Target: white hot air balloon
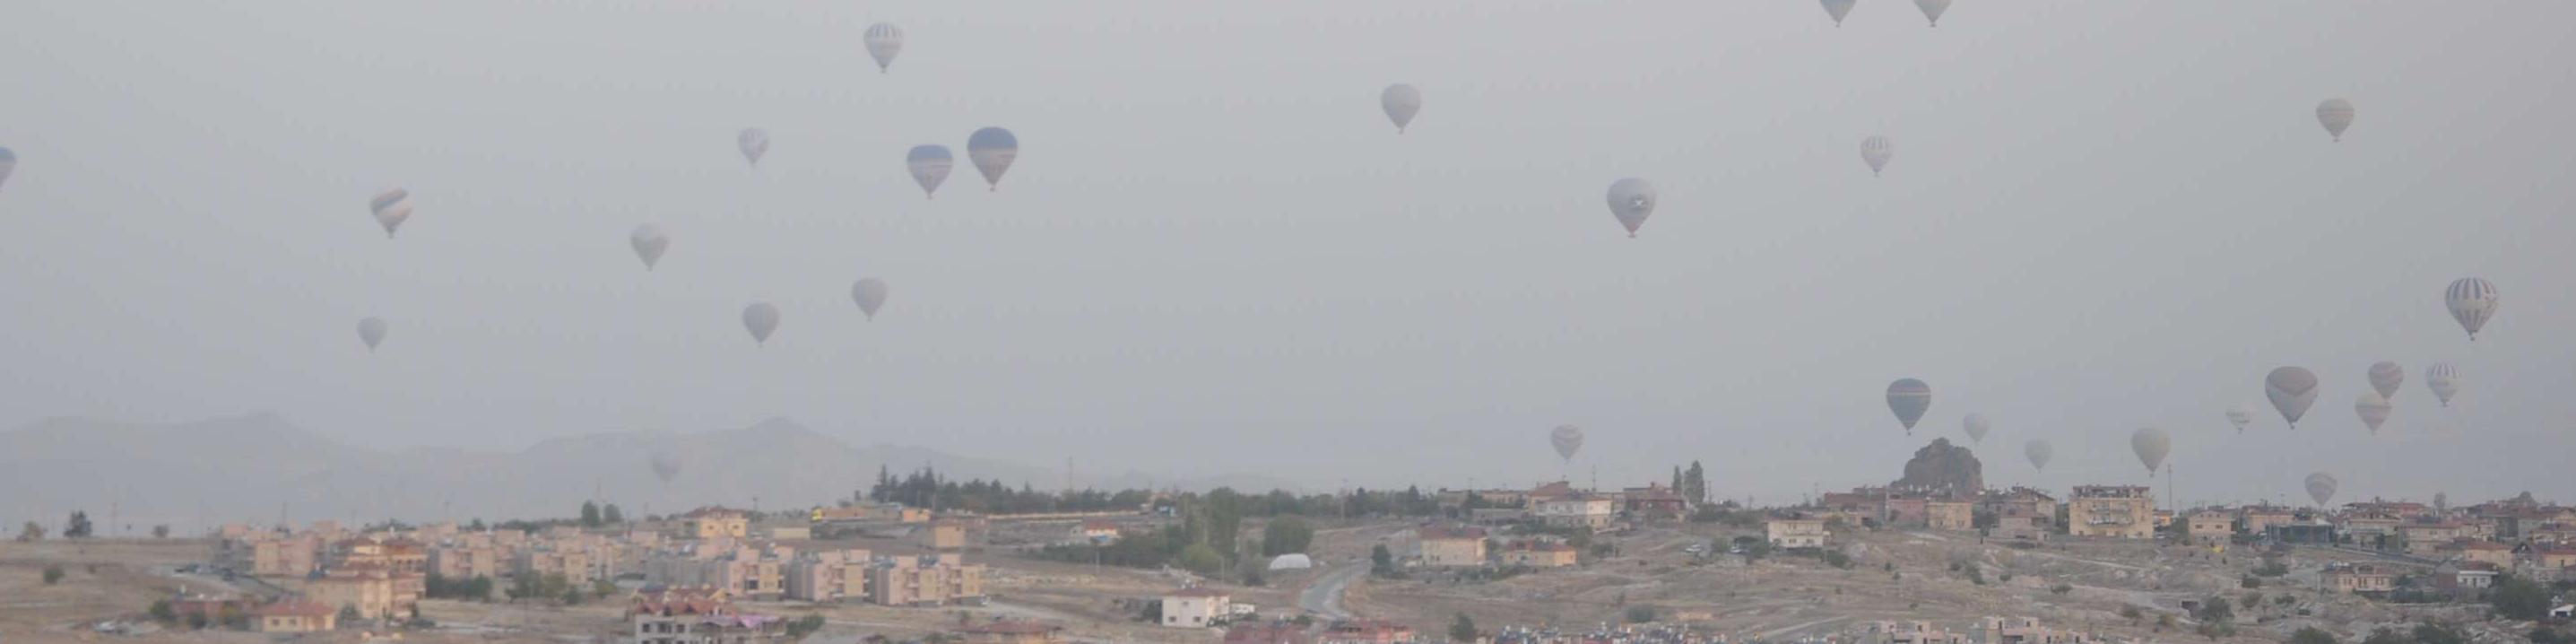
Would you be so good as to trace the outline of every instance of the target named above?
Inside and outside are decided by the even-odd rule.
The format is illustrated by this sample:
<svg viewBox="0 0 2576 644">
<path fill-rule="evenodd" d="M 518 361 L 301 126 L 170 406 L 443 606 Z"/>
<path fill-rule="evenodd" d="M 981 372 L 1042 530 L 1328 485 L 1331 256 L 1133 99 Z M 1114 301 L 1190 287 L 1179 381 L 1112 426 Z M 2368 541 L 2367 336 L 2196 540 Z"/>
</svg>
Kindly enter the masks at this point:
<svg viewBox="0 0 2576 644">
<path fill-rule="evenodd" d="M 2462 378 L 2455 367 L 2448 363 L 2435 363 L 2427 368 L 2426 383 L 2429 390 L 2435 395 L 2442 406 L 2447 407 L 2458 390 Z"/>
<path fill-rule="evenodd" d="M 868 319 L 872 320 L 883 305 L 889 293 L 888 286 L 882 279 L 872 277 L 861 279 L 855 282 L 851 291 L 852 298 Z"/>
<path fill-rule="evenodd" d="M 2024 451 L 2027 460 L 2038 470 L 2044 470 L 2045 466 L 2053 455 L 2053 448 L 2048 441 L 2035 439 L 2026 442 Z"/>
<path fill-rule="evenodd" d="M 2268 374 L 2265 381 L 2265 394 L 2276 409 L 2292 428 L 2313 404 L 2317 396 L 2319 382 L 2314 373 L 2302 367 L 2286 366 L 2277 368 Z"/>
<path fill-rule="evenodd" d="M 2367 372 L 2367 379 L 2371 386 L 2383 399 L 2393 399 L 2400 390 L 2406 376 L 2403 367 L 2392 361 L 2380 361 L 2370 366 Z"/>
<path fill-rule="evenodd" d="M 2340 483 L 2333 476 L 2323 472 L 2315 472 L 2305 477 L 2304 486 L 2311 499 L 2319 506 L 2326 506 L 2334 496 Z"/>
<path fill-rule="evenodd" d="M 2250 403 L 2242 403 L 2225 411 L 2225 416 L 2240 433 L 2253 419 L 2255 411 Z"/>
<path fill-rule="evenodd" d="M 383 319 L 376 317 L 366 317 L 358 322 L 357 329 L 360 338 L 370 352 L 374 351 L 385 337 L 389 329 L 388 323 Z"/>
<path fill-rule="evenodd" d="M 953 155 L 947 147 L 936 145 L 918 145 L 907 151 L 906 162 L 908 171 L 925 193 L 926 199 L 932 197 L 937 189 L 950 174 L 953 167 Z"/>
<path fill-rule="evenodd" d="M 1840 26 L 1847 15 L 1855 5 L 1857 0 L 1822 0 L 1823 6 L 1835 23 L 1836 27 Z"/>
<path fill-rule="evenodd" d="M 1866 164 L 1872 169 L 1874 176 L 1878 176 L 1892 157 L 1892 142 L 1888 137 L 1881 135 L 1873 135 L 1864 139 L 1861 145 L 1861 155 Z"/>
<path fill-rule="evenodd" d="M 1582 445 L 1585 435 L 1581 428 L 1571 425 L 1560 425 L 1550 431 L 1549 438 L 1552 446 L 1562 459 L 1569 461 L 1578 451 Z"/>
<path fill-rule="evenodd" d="M 1980 413 L 1970 413 L 1963 418 L 1963 428 L 1965 432 L 1973 441 L 1981 444 L 1983 438 L 1991 430 L 1991 425 L 1988 419 Z"/>
<path fill-rule="evenodd" d="M 765 346 L 765 342 L 779 325 L 781 317 L 779 309 L 768 302 L 757 302 L 746 307 L 742 314 L 742 321 L 746 329 L 754 338 L 757 344 Z"/>
<path fill-rule="evenodd" d="M 1422 96 L 1418 89 L 1408 84 L 1396 84 L 1386 87 L 1381 94 L 1381 103 L 1383 111 L 1398 129 L 1400 135 L 1422 107 Z"/>
<path fill-rule="evenodd" d="M 1621 225 L 1627 230 L 1631 238 L 1636 237 L 1637 232 L 1654 210 L 1658 201 L 1658 195 L 1654 186 L 1645 180 L 1634 178 L 1623 178 L 1613 183 L 1607 191 L 1606 198 L 1607 205 Z"/>
<path fill-rule="evenodd" d="M 635 253 L 649 271 L 653 269 L 669 246 L 670 241 L 666 234 L 656 226 L 648 224 L 637 226 L 630 235 L 630 243 Z"/>
<path fill-rule="evenodd" d="M 373 216 L 386 232 L 389 239 L 394 237 L 397 230 L 412 214 L 413 209 L 407 190 L 400 188 L 393 188 L 380 193 L 371 201 L 371 209 Z"/>
<path fill-rule="evenodd" d="M 971 133 L 968 145 L 969 159 L 987 180 L 991 190 L 998 191 L 998 182 L 1013 163 L 1019 150 L 1019 144 L 1012 132 L 1000 127 L 986 127 Z"/>
<path fill-rule="evenodd" d="M 1891 382 L 1886 391 L 1886 402 L 1891 410 L 1909 434 L 1931 404 L 1932 393 L 1927 384 L 1920 380 L 1911 378 L 1906 378 Z"/>
<path fill-rule="evenodd" d="M 2339 142 L 2340 136 L 2354 120 L 2355 112 L 2351 103 L 2341 98 L 2330 98 L 2318 104 L 2315 111 L 2317 119 L 2335 141 Z"/>
<path fill-rule="evenodd" d="M 749 164 L 756 166 L 764 155 L 769 146 L 769 133 L 763 128 L 754 127 L 741 130 L 737 138 L 738 148 Z"/>
<path fill-rule="evenodd" d="M 905 43 L 905 33 L 900 27 L 887 23 L 876 23 L 866 30 L 863 39 L 866 50 L 880 67 L 881 73 L 885 73 L 893 60 L 900 52 Z"/>
<path fill-rule="evenodd" d="M 2390 416 L 2393 407 L 2388 400 L 2375 391 L 2366 391 L 2355 401 L 2355 409 L 2357 414 L 2373 434 L 2377 433 Z"/>
<path fill-rule="evenodd" d="M 1938 20 L 1951 4 L 1951 0 L 1915 0 L 1915 3 L 1926 17 L 1930 25 L 1936 28 Z"/>
<path fill-rule="evenodd" d="M 2445 293 L 2445 303 L 2452 316 L 2467 333 L 2472 341 L 2476 340 L 2476 335 L 2492 317 L 2499 303 L 2499 294 L 2494 285 L 2483 278 L 2470 277 L 2456 280 L 2447 287 Z"/>
<path fill-rule="evenodd" d="M 2141 428 L 2134 432 L 2130 441 L 2135 454 L 2151 476 L 2169 454 L 2171 445 L 2170 438 L 2166 432 L 2157 428 Z"/>
</svg>

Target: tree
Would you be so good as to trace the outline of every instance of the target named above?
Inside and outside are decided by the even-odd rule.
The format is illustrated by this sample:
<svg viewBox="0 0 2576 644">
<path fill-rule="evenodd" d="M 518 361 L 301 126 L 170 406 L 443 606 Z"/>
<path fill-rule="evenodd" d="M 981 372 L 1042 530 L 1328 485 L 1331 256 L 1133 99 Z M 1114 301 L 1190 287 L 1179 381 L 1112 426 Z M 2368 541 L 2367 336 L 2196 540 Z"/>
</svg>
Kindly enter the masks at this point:
<svg viewBox="0 0 2576 644">
<path fill-rule="evenodd" d="M 33 521 L 27 521 L 23 525 L 21 530 L 14 539 L 19 542 L 28 542 L 39 541 L 45 537 L 46 531 L 44 527 Z"/>
<path fill-rule="evenodd" d="M 1314 530 L 1304 519 L 1294 516 L 1281 516 L 1268 522 L 1264 529 L 1261 552 L 1265 557 L 1304 552 L 1311 546 Z"/>
<path fill-rule="evenodd" d="M 336 616 L 336 621 L 342 625 L 352 624 L 365 619 L 355 604 L 344 604 Z"/>
<path fill-rule="evenodd" d="M 1627 622 L 1640 624 L 1654 622 L 1657 617 L 1657 613 L 1653 605 L 1640 604 L 1627 607 L 1624 612 L 1624 617 Z"/>
<path fill-rule="evenodd" d="M 153 526 L 151 533 L 155 539 L 167 539 L 171 531 L 170 527 L 165 524 Z"/>
<path fill-rule="evenodd" d="M 2467 644 L 2468 639 L 2462 631 L 2456 628 L 2427 622 L 2416 626 L 2412 632 L 2412 638 L 2416 644 Z"/>
<path fill-rule="evenodd" d="M 788 638 L 792 640 L 800 640 L 820 630 L 825 624 L 825 618 L 820 615 L 808 615 L 787 623 L 785 628 Z"/>
<path fill-rule="evenodd" d="M 1397 573 L 1391 552 L 1384 544 L 1378 544 L 1371 550 L 1372 574 L 1379 576 L 1392 576 Z"/>
<path fill-rule="evenodd" d="M 92 536 L 93 527 L 85 512 L 76 510 L 72 512 L 62 533 L 63 537 L 67 539 L 83 539 Z"/>
<path fill-rule="evenodd" d="M 2264 598 L 2259 592 L 2252 592 L 2245 595 L 2239 599 L 2241 609 L 2249 613 L 2258 611 Z"/>
<path fill-rule="evenodd" d="M 66 574 L 63 568 L 57 565 L 44 568 L 41 573 L 42 582 L 46 585 L 56 585 Z"/>
<path fill-rule="evenodd" d="M 585 501 L 580 507 L 579 522 L 582 527 L 589 528 L 596 528 L 602 525 L 601 509 L 595 502 Z"/>
<path fill-rule="evenodd" d="M 2253 575 L 2245 575 L 2240 578 L 2240 587 L 2248 589 L 2259 588 L 2262 584 L 2261 579 Z"/>
<path fill-rule="evenodd" d="M 2314 627 L 2303 627 L 2292 635 L 2290 639 L 2290 644 L 2339 644 L 2337 640 L 2332 634 Z"/>
<path fill-rule="evenodd" d="M 2135 622 L 2143 617 L 2142 612 L 2134 605 L 2126 605 L 2120 610 L 2119 615 L 2124 618 Z"/>
<path fill-rule="evenodd" d="M 2375 630 L 2363 640 L 2361 644 L 2413 644 L 2407 635 L 2390 628 L 2383 627 Z"/>
<path fill-rule="evenodd" d="M 2529 621 L 2538 621 L 2546 617 L 2550 607 L 2550 593 L 2536 583 L 2522 577 L 2506 577 L 2492 593 L 2490 601 L 2496 613 L 2510 619 Z"/>
<path fill-rule="evenodd" d="M 1706 501 L 1708 492 L 1707 488 L 1706 473 L 1700 462 L 1695 459 L 1683 473 L 1683 484 L 1678 492 L 1690 502 L 1695 503 L 1701 503 Z"/>
<path fill-rule="evenodd" d="M 623 524 L 625 521 L 622 511 L 616 504 L 611 503 L 604 506 L 602 514 L 602 521 L 609 525 Z"/>
<path fill-rule="evenodd" d="M 1841 550 L 1825 550 L 1822 556 L 1824 562 L 1836 568 L 1845 569 L 1851 568 L 1853 563 L 1849 556 Z M 1978 578 L 1978 583 L 1982 584 L 1982 578 Z"/>
<path fill-rule="evenodd" d="M 593 599 L 605 599 L 618 591 L 618 587 L 611 581 L 604 579 L 594 581 L 590 591 Z"/>
<path fill-rule="evenodd" d="M 178 618 L 172 605 L 168 599 L 157 599 L 149 606 L 147 613 L 156 623 L 168 625 L 176 624 Z"/>
<path fill-rule="evenodd" d="M 2203 600 L 2194 615 L 2195 619 L 2203 622 L 2216 623 L 2225 623 L 2233 621 L 2233 604 L 2228 598 L 2222 595 L 2212 595 Z"/>
<path fill-rule="evenodd" d="M 1479 631 L 1474 621 L 1466 614 L 1462 612 L 1457 614 L 1455 619 L 1449 628 L 1448 633 L 1450 640 L 1458 642 L 1473 642 L 1478 639 Z"/>
<path fill-rule="evenodd" d="M 1214 548 L 1205 543 L 1193 543 L 1183 549 L 1176 561 L 1180 567 L 1203 576 L 1212 575 L 1222 570 L 1224 566 L 1224 559 Z"/>
</svg>

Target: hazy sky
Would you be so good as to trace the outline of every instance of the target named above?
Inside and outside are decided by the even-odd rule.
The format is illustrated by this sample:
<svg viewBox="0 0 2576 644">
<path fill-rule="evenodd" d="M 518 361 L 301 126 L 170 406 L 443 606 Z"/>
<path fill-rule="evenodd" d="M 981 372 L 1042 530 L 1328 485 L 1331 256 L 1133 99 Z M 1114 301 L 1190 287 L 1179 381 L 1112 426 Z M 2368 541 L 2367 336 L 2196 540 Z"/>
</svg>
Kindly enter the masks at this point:
<svg viewBox="0 0 2576 644">
<path fill-rule="evenodd" d="M 2125 437 L 2141 425 L 2169 429 L 2184 500 L 2296 497 L 2308 471 L 2337 473 L 2344 494 L 2478 497 L 2524 490 L 2575 501 L 2576 346 L 2554 331 L 2576 323 L 2571 122 L 2574 3 L 2370 1 L 1958 2 L 1935 30 L 1903 0 L 1864 0 L 1838 30 L 1814 1 L 1117 3 L 10 2 L 0 10 L 0 139 L 21 161 L 0 193 L 0 427 L 66 414 L 156 422 L 268 409 L 359 444 L 518 448 L 544 437 L 638 428 L 704 430 L 786 416 L 853 443 L 893 442 L 1083 470 L 1262 474 L 1318 484 L 1525 484 L 1559 472 L 1545 431 L 1572 422 L 1592 435 L 1575 467 L 1629 485 L 1703 459 L 1720 494 L 1773 499 L 1893 477 L 1910 452 L 1975 410 L 1997 425 L 1980 450 L 1991 483 L 2143 482 Z M 2304 364 L 2324 377 L 2320 402 L 2294 434 L 2260 400 L 2265 371 Z M 2505 301 L 2480 341 L 2468 343 L 2439 302 L 2443 285 L 2467 274 L 2492 279 Z M 2374 439 L 2352 414 L 2366 365 L 2384 358 L 2409 368 L 2394 420 Z M 996 194 L 963 159 L 969 131 L 1011 127 L 1024 151 Z M 1661 208 L 1632 241 L 1603 206 L 1604 187 L 1629 175 L 1660 187 Z M 958 149 L 959 169 L 933 202 L 903 172 L 905 148 L 925 142 Z M 1890 418 L 1882 389 L 1900 376 L 1928 380 L 1936 401 L 1912 439 Z M 369 197 L 393 185 L 411 190 L 417 213 L 391 242 L 368 216 Z M 1378 91 L 1395 81 L 1420 86 L 1426 107 L 1401 137 L 1378 110 Z M 911 35 L 891 74 L 878 74 L 859 37 L 881 19 Z M 2469 381 L 2454 410 L 2438 411 L 2421 378 L 2432 360 L 2455 361 Z M 673 246 L 652 274 L 627 249 L 627 232 L 646 222 L 669 230 Z M 785 323 L 757 349 L 738 320 L 753 300 L 776 302 Z M 866 323 L 847 295 L 862 275 L 892 283 L 886 312 Z M 2344 142 L 2330 143 L 2312 108 L 2341 95 L 2359 112 Z M 774 144 L 757 170 L 733 149 L 742 127 L 768 127 Z M 1872 179 L 1857 150 L 1875 132 L 1896 144 L 1885 178 Z M 2058 460 L 2036 475 L 2019 454 L 2028 437 L 2053 439 Z M 393 325 L 381 352 L 365 352 L 353 327 L 372 314 Z M 2264 413 L 2240 436 L 2220 411 L 2250 400 Z"/>
</svg>

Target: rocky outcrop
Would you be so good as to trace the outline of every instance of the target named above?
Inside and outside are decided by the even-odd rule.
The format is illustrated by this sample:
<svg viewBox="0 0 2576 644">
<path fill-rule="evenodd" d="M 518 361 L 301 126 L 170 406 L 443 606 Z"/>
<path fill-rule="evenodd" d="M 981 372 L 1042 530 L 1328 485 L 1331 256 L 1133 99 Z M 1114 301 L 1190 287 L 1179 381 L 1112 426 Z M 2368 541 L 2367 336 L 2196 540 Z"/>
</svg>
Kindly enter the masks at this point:
<svg viewBox="0 0 2576 644">
<path fill-rule="evenodd" d="M 1891 483 L 1892 487 L 1928 490 L 1936 493 L 1956 495 L 1973 495 L 1982 489 L 1982 466 L 1970 449 L 1952 444 L 1944 438 L 1936 438 L 1927 446 L 1918 450 L 1904 466 L 1903 477 Z"/>
</svg>

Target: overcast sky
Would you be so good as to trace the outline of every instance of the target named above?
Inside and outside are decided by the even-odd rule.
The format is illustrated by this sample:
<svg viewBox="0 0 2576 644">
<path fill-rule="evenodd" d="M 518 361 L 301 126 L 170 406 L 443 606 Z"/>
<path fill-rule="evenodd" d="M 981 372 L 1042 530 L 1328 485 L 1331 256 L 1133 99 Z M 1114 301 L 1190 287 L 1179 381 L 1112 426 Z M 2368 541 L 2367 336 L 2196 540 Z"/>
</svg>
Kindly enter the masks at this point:
<svg viewBox="0 0 2576 644">
<path fill-rule="evenodd" d="M 1576 476 L 1635 485 L 1691 458 L 1707 462 L 1717 493 L 1771 500 L 1893 478 L 1912 451 L 1982 411 L 1997 427 L 1980 448 L 1989 483 L 2144 482 L 2126 437 L 2142 425 L 2170 430 L 2183 499 L 2297 498 L 2308 471 L 2335 472 L 2346 497 L 2535 494 L 2575 501 L 2576 348 L 2559 332 L 2576 323 L 2571 122 L 2574 3 L 2373 1 L 1959 2 L 1934 29 L 1903 0 L 1864 0 L 1837 29 L 1815 2 L 1137 2 L 1087 3 L 11 2 L 0 7 L 0 142 L 20 157 L 0 205 L 0 427 L 61 415 L 166 422 L 267 409 L 361 445 L 517 449 L 544 437 L 632 429 L 709 430 L 785 416 L 852 443 L 900 443 L 1081 470 L 1264 474 L 1313 484 L 1527 484 L 1560 472 L 1545 432 L 1563 422 L 1590 430 Z M 2263 373 L 2287 363 L 2321 374 L 2321 401 L 2294 434 L 2260 401 Z M 2410 373 L 2387 430 L 2371 437 L 2351 410 L 2368 364 L 2385 358 Z M 2442 308 L 2442 287 L 2472 274 L 2499 285 L 2503 307 L 2473 345 Z M 964 162 L 967 133 L 989 124 L 1013 129 L 1024 151 L 996 194 Z M 1655 182 L 1662 205 L 1633 241 L 1604 208 L 1604 187 L 1627 175 Z M 959 169 L 932 202 L 904 174 L 905 148 L 926 142 L 958 149 Z M 1911 439 L 1883 405 L 1883 388 L 1901 376 L 1928 380 L 1936 400 Z M 371 196 L 406 186 L 417 213 L 390 242 L 367 214 Z M 1415 83 L 1426 106 L 1400 137 L 1377 107 L 1380 89 Z M 889 75 L 874 69 L 860 35 L 879 20 L 910 33 Z M 2468 383 L 2448 413 L 2421 386 L 2430 361 L 2456 362 Z M 785 320 L 765 349 L 753 345 L 738 316 L 754 300 L 776 302 Z M 626 245 L 643 222 L 669 230 L 669 254 L 647 274 Z M 2359 116 L 2339 145 L 2316 124 L 2314 105 L 2348 96 Z M 887 310 L 865 322 L 847 292 L 864 275 L 892 284 Z M 1874 180 L 1857 154 L 1867 134 L 1891 136 L 1895 160 Z M 774 144 L 756 170 L 733 147 L 742 127 L 768 127 Z M 392 324 L 381 351 L 367 353 L 353 328 L 371 314 Z M 2019 455 L 2034 436 L 2054 441 L 2058 460 L 2038 474 Z M 2246 401 L 2264 413 L 2240 436 L 2220 412 Z"/>
</svg>

